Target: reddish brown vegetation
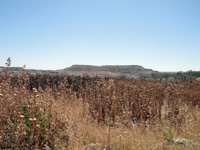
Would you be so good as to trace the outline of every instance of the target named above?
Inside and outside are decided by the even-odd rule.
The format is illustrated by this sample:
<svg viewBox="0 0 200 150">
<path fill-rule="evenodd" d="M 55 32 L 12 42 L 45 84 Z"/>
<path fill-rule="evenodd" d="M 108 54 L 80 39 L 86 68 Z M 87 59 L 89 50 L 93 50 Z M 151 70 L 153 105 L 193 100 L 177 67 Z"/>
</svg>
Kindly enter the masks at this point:
<svg viewBox="0 0 200 150">
<path fill-rule="evenodd" d="M 63 120 L 63 117 L 65 110 L 64 106 L 68 105 L 74 101 L 81 101 L 82 109 L 86 108 L 85 105 L 89 106 L 89 113 L 82 116 L 89 118 L 89 122 L 98 122 L 98 124 L 113 126 L 118 126 L 118 124 L 122 124 L 127 127 L 130 127 L 132 123 L 142 125 L 146 127 L 155 128 L 163 126 L 167 120 L 170 126 L 173 128 L 179 129 L 185 124 L 186 120 L 183 108 L 186 105 L 193 109 L 200 106 L 200 82 L 196 81 L 191 82 L 169 81 L 165 81 L 146 79 L 106 79 L 98 78 L 63 76 L 54 76 L 44 75 L 28 76 L 17 76 L 5 78 L 5 76 L 0 76 L 0 131 L 1 135 L 0 146 L 2 148 L 32 149 L 37 148 L 43 148 L 48 147 L 52 149 L 58 149 L 59 145 L 63 147 L 69 147 L 68 141 L 70 137 L 67 131 L 69 124 Z"/>
</svg>

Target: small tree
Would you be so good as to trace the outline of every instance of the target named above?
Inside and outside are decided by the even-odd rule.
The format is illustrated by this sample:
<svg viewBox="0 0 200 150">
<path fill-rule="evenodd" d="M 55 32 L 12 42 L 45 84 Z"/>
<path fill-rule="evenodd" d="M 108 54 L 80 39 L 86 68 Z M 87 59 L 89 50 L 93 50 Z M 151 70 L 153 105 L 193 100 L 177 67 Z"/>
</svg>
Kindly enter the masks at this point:
<svg viewBox="0 0 200 150">
<path fill-rule="evenodd" d="M 8 74 L 8 69 L 11 65 L 11 57 L 8 57 L 8 58 L 5 64 L 6 64 L 5 71 L 6 79 Z"/>
<path fill-rule="evenodd" d="M 24 63 L 23 67 L 20 68 L 20 73 L 23 77 L 25 75 L 25 71 L 26 65 Z"/>
</svg>

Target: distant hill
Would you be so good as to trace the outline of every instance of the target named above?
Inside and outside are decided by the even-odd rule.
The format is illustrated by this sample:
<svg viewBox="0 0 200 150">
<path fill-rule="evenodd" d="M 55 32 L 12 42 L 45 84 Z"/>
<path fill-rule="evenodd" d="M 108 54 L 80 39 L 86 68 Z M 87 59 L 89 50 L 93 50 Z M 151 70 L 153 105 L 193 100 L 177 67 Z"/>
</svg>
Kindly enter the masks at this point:
<svg viewBox="0 0 200 150">
<path fill-rule="evenodd" d="M 151 74 L 160 73 L 157 71 L 155 71 L 151 69 L 147 69 L 141 66 L 137 65 L 111 65 L 101 66 L 83 65 L 71 65 L 73 66 L 64 69 L 56 70 L 39 70 L 29 69 L 25 69 L 25 72 L 29 74 L 47 74 L 62 75 L 66 75 L 85 76 L 91 76 L 110 77 L 117 77 L 134 78 L 138 78 L 142 77 L 149 78 L 151 77 Z M 9 67 L 9 69 L 8 71 L 13 74 L 19 74 L 22 68 L 18 67 Z M 2 73 L 4 67 L 0 67 L 0 73 Z"/>
<path fill-rule="evenodd" d="M 151 69 L 147 69 L 141 66 L 137 65 L 110 65 L 102 66 L 82 65 L 73 65 L 70 67 L 68 67 L 64 69 L 54 70 L 44 70 L 26 69 L 24 70 L 20 67 L 9 67 L 8 70 L 9 75 L 19 74 L 23 72 L 25 72 L 28 74 L 34 75 L 41 74 L 59 75 L 63 75 L 84 76 L 90 76 L 109 77 L 113 77 L 134 78 L 151 78 L 155 79 L 172 80 L 179 80 L 184 81 L 199 80 L 200 82 L 200 71 L 196 71 L 178 72 L 161 72 L 155 71 Z M 0 67 L 0 73 L 1 75 L 5 71 L 5 67 Z"/>
<path fill-rule="evenodd" d="M 60 72 L 64 74 L 77 75 L 81 75 L 81 76 L 85 75 L 94 76 L 94 75 L 101 76 L 120 77 L 134 78 L 143 77 L 151 77 L 151 74 L 154 73 L 158 73 L 158 71 L 155 71 L 151 69 L 147 69 L 141 66 L 137 65 L 111 65 L 101 66 L 83 65 L 73 65 L 70 67 L 66 68 L 62 70 L 58 70 L 58 72 Z"/>
<path fill-rule="evenodd" d="M 26 69 L 23 71 L 29 74 L 50 74 L 59 75 L 60 73 L 56 71 L 52 70 L 40 70 L 30 69 Z M 22 68 L 20 67 L 9 67 L 8 70 L 9 73 L 12 74 L 20 74 L 20 70 L 22 70 Z M 4 67 L 0 67 L 0 74 L 4 72 Z"/>
</svg>

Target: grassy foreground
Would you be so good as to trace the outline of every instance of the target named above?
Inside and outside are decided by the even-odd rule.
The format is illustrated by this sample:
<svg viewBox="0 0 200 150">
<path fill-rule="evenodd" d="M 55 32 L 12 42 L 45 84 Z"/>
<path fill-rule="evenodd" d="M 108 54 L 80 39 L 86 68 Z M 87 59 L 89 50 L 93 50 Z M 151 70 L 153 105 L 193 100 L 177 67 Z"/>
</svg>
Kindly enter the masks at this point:
<svg viewBox="0 0 200 150">
<path fill-rule="evenodd" d="M 196 81 L 190 82 L 166 81 L 162 81 L 147 79 L 107 79 L 83 77 L 36 75 L 38 76 L 22 75 L 9 77 L 1 74 L 0 79 L 0 149 L 58 149 L 81 150 L 88 149 L 136 150 L 195 149 L 200 149 L 199 145 L 189 144 L 174 144 L 173 138 L 183 138 L 200 143 L 200 82 Z"/>
</svg>

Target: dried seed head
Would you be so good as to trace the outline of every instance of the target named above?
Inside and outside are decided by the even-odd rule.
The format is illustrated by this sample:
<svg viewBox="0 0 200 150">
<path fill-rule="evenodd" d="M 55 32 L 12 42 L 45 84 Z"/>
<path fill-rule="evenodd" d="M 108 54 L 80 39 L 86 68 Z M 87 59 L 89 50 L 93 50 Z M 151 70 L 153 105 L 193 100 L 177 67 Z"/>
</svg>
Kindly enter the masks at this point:
<svg viewBox="0 0 200 150">
<path fill-rule="evenodd" d="M 37 89 L 35 88 L 33 88 L 33 92 L 36 93 L 37 93 Z"/>
<path fill-rule="evenodd" d="M 120 139 L 121 141 L 122 137 L 121 134 L 120 136 L 119 134 L 118 139 Z"/>
<path fill-rule="evenodd" d="M 41 112 L 43 112 L 43 109 L 41 108 L 38 110 Z"/>
<path fill-rule="evenodd" d="M 20 118 L 24 118 L 24 115 L 20 115 Z"/>
</svg>

